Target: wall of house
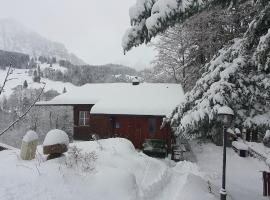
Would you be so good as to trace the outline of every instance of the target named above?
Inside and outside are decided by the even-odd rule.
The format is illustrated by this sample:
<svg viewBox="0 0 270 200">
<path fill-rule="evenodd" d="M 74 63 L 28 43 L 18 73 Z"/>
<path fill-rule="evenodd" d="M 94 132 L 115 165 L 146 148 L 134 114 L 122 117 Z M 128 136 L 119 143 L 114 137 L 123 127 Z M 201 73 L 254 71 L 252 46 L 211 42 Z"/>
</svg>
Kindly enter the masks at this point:
<svg viewBox="0 0 270 200">
<path fill-rule="evenodd" d="M 113 137 L 113 130 L 111 121 L 111 117 L 107 115 L 90 115 L 90 125 L 91 129 L 94 134 L 98 134 L 100 138 L 106 138 Z"/>
<path fill-rule="evenodd" d="M 73 132 L 75 141 L 76 140 L 90 140 L 92 135 L 91 128 L 90 126 L 79 126 L 79 111 L 88 111 L 90 114 L 90 111 L 93 105 L 74 105 L 73 108 L 74 121 L 74 125 Z"/>
<path fill-rule="evenodd" d="M 144 116 L 122 115 L 90 115 L 89 125 L 85 126 L 79 126 L 79 111 L 90 111 L 93 105 L 74 105 L 74 140 L 90 140 L 93 133 L 94 134 L 98 134 L 100 138 L 119 137 L 123 137 L 128 139 L 134 144 L 135 148 L 142 148 L 142 145 L 145 139 L 161 139 L 165 140 L 169 148 L 170 148 L 172 140 L 173 139 L 171 134 L 170 127 L 167 125 L 161 129 L 161 126 L 163 118 L 162 116 Z M 153 131 L 149 127 L 149 120 L 155 123 L 155 127 Z"/>
<path fill-rule="evenodd" d="M 134 144 L 135 148 L 142 148 L 142 145 L 145 139 L 162 139 L 166 141 L 168 146 L 170 147 L 172 139 L 170 129 L 167 125 L 161 129 L 161 127 L 163 116 L 142 116 L 120 115 L 90 115 L 90 124 L 95 132 L 103 137 L 123 137 L 129 139 Z M 153 119 L 156 123 L 156 127 L 154 132 L 149 131 L 149 119 Z"/>
</svg>

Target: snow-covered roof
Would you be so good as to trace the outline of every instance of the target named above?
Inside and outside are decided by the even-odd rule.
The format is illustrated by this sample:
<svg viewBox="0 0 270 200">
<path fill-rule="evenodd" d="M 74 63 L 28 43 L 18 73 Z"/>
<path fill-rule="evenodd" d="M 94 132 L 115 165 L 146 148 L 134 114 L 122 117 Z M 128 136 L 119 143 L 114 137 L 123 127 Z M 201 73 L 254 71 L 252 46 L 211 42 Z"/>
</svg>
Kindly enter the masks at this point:
<svg viewBox="0 0 270 200">
<path fill-rule="evenodd" d="M 184 93 L 181 85 L 177 84 L 146 83 L 141 83 L 138 85 L 133 85 L 130 83 L 106 83 L 102 84 L 87 84 L 61 95 L 56 97 L 50 101 L 36 103 L 39 105 L 65 105 L 88 104 L 95 104 L 91 110 L 91 114 L 119 114 L 142 115 L 157 115 L 164 116 L 170 114 L 175 107 L 182 101 L 184 100 Z"/>
</svg>

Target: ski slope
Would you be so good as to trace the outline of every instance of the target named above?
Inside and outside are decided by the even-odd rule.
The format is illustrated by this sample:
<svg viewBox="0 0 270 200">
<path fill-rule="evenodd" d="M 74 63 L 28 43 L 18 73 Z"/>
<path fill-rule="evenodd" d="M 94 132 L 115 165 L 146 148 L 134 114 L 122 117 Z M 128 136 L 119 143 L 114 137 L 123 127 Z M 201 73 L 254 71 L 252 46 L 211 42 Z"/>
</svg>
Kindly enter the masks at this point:
<svg viewBox="0 0 270 200">
<path fill-rule="evenodd" d="M 13 90 L 16 86 L 23 85 L 24 81 L 26 80 L 28 84 L 28 88 L 37 89 L 42 88 L 44 84 L 33 82 L 32 76 L 29 76 L 28 71 L 30 70 L 26 69 L 13 69 L 13 73 L 9 76 L 9 80 L 6 84 L 4 91 L 1 95 L 1 96 L 6 95 L 4 96 L 9 97 L 13 92 Z M 46 83 L 45 90 L 45 92 L 49 90 L 55 90 L 59 93 L 62 93 L 64 88 L 65 87 L 67 91 L 70 91 L 78 87 L 68 82 L 65 83 L 60 81 L 55 81 L 44 78 L 41 78 L 41 82 L 42 82 Z M 0 85 L 2 85 L 6 75 L 7 71 L 7 69 L 5 70 L 1 70 L 0 68 Z M 53 69 L 58 70 L 64 71 L 67 69 L 58 65 L 53 65 Z M 49 64 L 42 64 L 40 65 L 41 71 L 45 69 L 47 67 L 49 67 Z"/>
</svg>

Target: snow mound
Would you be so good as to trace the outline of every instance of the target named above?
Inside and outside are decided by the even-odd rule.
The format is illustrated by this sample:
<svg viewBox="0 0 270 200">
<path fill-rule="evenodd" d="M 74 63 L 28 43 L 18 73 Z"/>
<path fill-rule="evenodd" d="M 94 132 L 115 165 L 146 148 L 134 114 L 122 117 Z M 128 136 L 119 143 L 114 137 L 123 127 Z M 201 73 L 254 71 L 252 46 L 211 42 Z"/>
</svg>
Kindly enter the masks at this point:
<svg viewBox="0 0 270 200">
<path fill-rule="evenodd" d="M 180 193 L 181 194 L 179 198 L 179 199 L 184 200 L 212 200 L 216 199 L 213 194 L 209 193 L 207 182 L 202 178 L 199 176 L 191 174 L 190 173 L 187 177 L 186 182 L 183 187 Z M 195 191 L 197 192 L 194 192 Z"/>
<path fill-rule="evenodd" d="M 54 130 L 49 131 L 46 136 L 43 144 L 45 146 L 53 145 L 58 144 L 63 144 L 68 145 L 69 143 L 69 139 L 67 134 L 63 131 L 58 129 L 54 129 Z"/>
<path fill-rule="evenodd" d="M 9 199 L 16 199 L 25 200 L 32 199 L 41 200 L 46 199 L 51 200 L 55 199 L 62 200 L 83 199 L 106 200 L 145 200 L 144 192 L 146 191 L 157 194 L 166 183 L 163 179 L 168 179 L 168 167 L 163 161 L 149 157 L 141 153 L 137 152 L 131 142 L 123 138 L 111 138 L 102 140 L 71 143 L 70 146 L 75 146 L 80 149 L 81 154 L 94 152 L 97 156 L 94 165 L 95 169 L 90 172 L 83 172 L 78 170 L 76 166 L 70 168 L 66 166 L 65 161 L 66 157 L 63 157 L 44 162 L 40 162 L 37 158 L 28 162 L 18 159 L 16 155 L 20 151 L 9 152 L 11 151 L 0 151 L 0 176 L 2 181 L 0 183 L 0 200 Z M 48 132 L 48 137 L 55 138 L 54 133 L 59 133 L 59 129 Z"/>
<path fill-rule="evenodd" d="M 23 141 L 26 142 L 31 142 L 35 140 L 38 140 L 38 136 L 36 132 L 32 130 L 29 130 L 23 138 Z"/>
</svg>

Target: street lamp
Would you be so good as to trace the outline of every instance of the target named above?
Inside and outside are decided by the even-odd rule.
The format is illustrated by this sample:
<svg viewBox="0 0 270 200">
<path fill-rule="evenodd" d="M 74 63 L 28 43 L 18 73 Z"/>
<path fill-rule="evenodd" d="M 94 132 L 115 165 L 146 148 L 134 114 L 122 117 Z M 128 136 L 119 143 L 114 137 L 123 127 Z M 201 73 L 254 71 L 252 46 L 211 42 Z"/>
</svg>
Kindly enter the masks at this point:
<svg viewBox="0 0 270 200">
<path fill-rule="evenodd" d="M 219 121 L 221 121 L 223 125 L 223 163 L 222 180 L 222 187 L 220 191 L 220 199 L 222 200 L 226 200 L 226 195 L 227 195 L 225 187 L 226 179 L 226 154 L 227 136 L 227 129 L 230 125 L 232 121 L 234 114 L 233 110 L 229 107 L 227 106 L 223 106 L 218 109 L 218 115 Z"/>
</svg>

